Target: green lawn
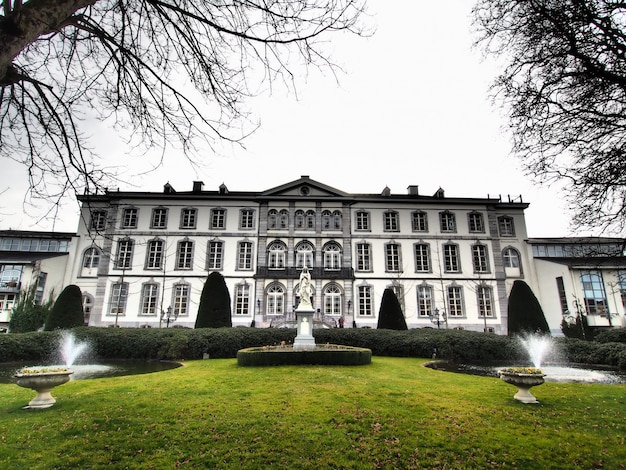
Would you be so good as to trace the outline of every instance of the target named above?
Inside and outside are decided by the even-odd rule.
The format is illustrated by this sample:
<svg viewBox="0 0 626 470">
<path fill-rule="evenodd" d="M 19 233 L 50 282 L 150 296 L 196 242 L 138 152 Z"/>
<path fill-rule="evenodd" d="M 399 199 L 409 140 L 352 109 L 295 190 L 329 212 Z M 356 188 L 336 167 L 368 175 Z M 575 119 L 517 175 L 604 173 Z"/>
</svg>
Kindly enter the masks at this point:
<svg viewBox="0 0 626 470">
<path fill-rule="evenodd" d="M 0 384 L 0 468 L 12 469 L 61 468 L 227 468 L 248 469 L 271 468 L 402 468 L 458 469 L 469 468 L 537 469 L 542 468 L 623 468 L 626 461 L 626 385 L 545 384 L 532 390 L 541 403 L 527 406 L 512 399 L 515 388 L 497 379 L 455 374 L 424 368 L 422 359 L 374 357 L 370 366 L 324 367 L 315 366 L 251 368 L 239 368 L 234 359 L 191 361 L 181 368 L 147 375 L 79 381 L 73 381 L 55 389 L 56 405 L 46 410 L 22 410 L 35 393 L 12 385 Z"/>
</svg>

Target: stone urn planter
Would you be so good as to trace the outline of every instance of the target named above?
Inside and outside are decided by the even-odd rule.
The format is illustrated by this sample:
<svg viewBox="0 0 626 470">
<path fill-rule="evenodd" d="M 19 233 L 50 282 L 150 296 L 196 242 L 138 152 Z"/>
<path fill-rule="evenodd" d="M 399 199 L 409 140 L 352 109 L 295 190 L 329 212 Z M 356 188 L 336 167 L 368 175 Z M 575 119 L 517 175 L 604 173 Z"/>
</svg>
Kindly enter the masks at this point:
<svg viewBox="0 0 626 470">
<path fill-rule="evenodd" d="M 531 387 L 540 385 L 545 382 L 544 378 L 545 376 L 540 369 L 532 368 L 525 368 L 511 368 L 500 370 L 499 373 L 501 380 L 517 387 L 518 391 L 514 396 L 515 399 L 525 403 L 539 403 L 534 395 L 530 391 Z"/>
<path fill-rule="evenodd" d="M 37 409 L 48 408 L 55 404 L 56 400 L 51 394 L 52 389 L 69 381 L 73 371 L 62 367 L 32 367 L 18 370 L 15 375 L 17 385 L 24 388 L 28 388 L 37 392 L 37 396 L 30 401 L 24 409 L 32 408 Z"/>
</svg>

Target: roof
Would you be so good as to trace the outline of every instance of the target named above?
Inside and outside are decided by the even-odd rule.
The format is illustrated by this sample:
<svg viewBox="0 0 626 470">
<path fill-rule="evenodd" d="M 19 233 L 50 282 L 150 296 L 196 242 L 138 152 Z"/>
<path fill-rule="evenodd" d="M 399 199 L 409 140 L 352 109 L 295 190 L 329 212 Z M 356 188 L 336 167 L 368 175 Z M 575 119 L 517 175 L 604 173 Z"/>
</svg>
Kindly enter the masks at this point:
<svg viewBox="0 0 626 470">
<path fill-rule="evenodd" d="M 10 230 L 0 230 L 0 237 L 5 238 L 21 238 L 58 239 L 70 239 L 77 236 L 77 234 L 72 232 L 58 232 L 36 231 Z"/>
<path fill-rule="evenodd" d="M 439 190 L 433 195 L 421 195 L 417 193 L 416 186 L 410 186 L 413 190 L 406 194 L 394 194 L 389 191 L 384 191 L 380 193 L 347 193 L 312 179 L 305 174 L 298 179 L 263 191 L 229 191 L 223 183 L 217 191 L 204 191 L 201 184 L 193 184 L 193 191 L 174 191 L 170 184 L 164 185 L 164 192 L 141 192 L 107 191 L 103 194 L 89 194 L 77 195 L 77 199 L 84 203 L 108 203 L 115 200 L 132 199 L 136 200 L 149 199 L 160 201 L 191 200 L 237 200 L 260 201 L 283 200 L 299 200 L 306 199 L 317 200 L 340 201 L 350 203 L 363 202 L 412 203 L 446 205 L 485 205 L 497 208 L 522 209 L 528 208 L 529 204 L 518 199 L 505 201 L 500 197 L 473 198 L 469 197 L 445 197 L 443 190 Z"/>
</svg>

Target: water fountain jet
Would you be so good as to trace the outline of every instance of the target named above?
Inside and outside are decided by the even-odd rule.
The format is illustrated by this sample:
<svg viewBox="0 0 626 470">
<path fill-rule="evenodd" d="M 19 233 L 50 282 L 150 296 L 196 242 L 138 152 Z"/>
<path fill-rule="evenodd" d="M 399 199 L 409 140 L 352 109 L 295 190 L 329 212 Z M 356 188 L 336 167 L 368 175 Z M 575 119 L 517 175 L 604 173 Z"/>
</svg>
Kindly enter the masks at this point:
<svg viewBox="0 0 626 470">
<path fill-rule="evenodd" d="M 69 381 L 70 375 L 74 373 L 70 368 L 79 357 L 87 352 L 89 345 L 84 342 L 77 342 L 75 336 L 70 332 L 61 332 L 59 340 L 59 352 L 64 363 L 62 366 L 42 366 L 26 367 L 17 371 L 15 375 L 17 385 L 24 388 L 28 388 L 37 392 L 36 397 L 29 402 L 29 404 L 23 408 L 41 409 L 50 407 L 56 403 L 56 399 L 51 394 L 52 389 Z"/>
</svg>

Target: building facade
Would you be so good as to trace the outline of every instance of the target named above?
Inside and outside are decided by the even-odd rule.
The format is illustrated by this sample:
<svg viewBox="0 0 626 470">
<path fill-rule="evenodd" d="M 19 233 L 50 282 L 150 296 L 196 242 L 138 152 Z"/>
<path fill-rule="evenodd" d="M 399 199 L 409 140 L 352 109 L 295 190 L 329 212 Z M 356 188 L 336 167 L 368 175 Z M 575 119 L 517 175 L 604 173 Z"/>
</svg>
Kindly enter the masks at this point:
<svg viewBox="0 0 626 470">
<path fill-rule="evenodd" d="M 70 255 L 75 237 L 72 233 L 19 231 L 13 230 L 2 230 L 0 234 L 0 328 L 7 329 L 13 308 L 21 293 L 32 287 L 36 289 L 35 296 L 35 302 L 40 304 L 51 296 L 58 295 L 69 282 Z"/>
<path fill-rule="evenodd" d="M 532 257 L 528 248 L 524 212 L 528 205 L 520 200 L 503 201 L 499 198 L 448 198 L 440 188 L 433 196 L 420 195 L 417 186 L 410 186 L 405 194 L 392 194 L 388 187 L 378 194 L 350 194 L 305 177 L 261 192 L 232 192 L 223 184 L 217 191 L 205 191 L 201 182 L 194 182 L 191 191 L 177 192 L 167 183 L 162 192 L 114 192 L 79 196 L 82 206 L 75 260 L 71 263 L 72 281 L 82 289 L 90 326 L 161 326 L 175 317 L 177 325 L 193 327 L 203 286 L 208 273 L 216 270 L 223 275 L 230 290 L 233 326 L 279 327 L 292 325 L 295 315 L 299 275 L 304 265 L 309 268 L 313 282 L 312 302 L 319 326 L 335 327 L 341 318 L 346 327 L 376 327 L 381 296 L 386 287 L 394 290 L 401 304 L 409 327 L 442 327 L 506 333 L 508 293 L 514 280 L 523 279 L 534 287 Z"/>
<path fill-rule="evenodd" d="M 564 320 L 570 323 L 575 323 L 577 318 L 585 317 L 588 325 L 593 328 L 626 327 L 625 307 L 626 303 L 626 257 L 624 256 L 625 240 L 620 238 L 592 237 L 574 237 L 570 238 L 532 238 L 528 242 L 532 249 L 537 281 L 536 295 L 540 300 L 545 315 L 553 334 L 561 334 L 560 324 Z"/>
</svg>

